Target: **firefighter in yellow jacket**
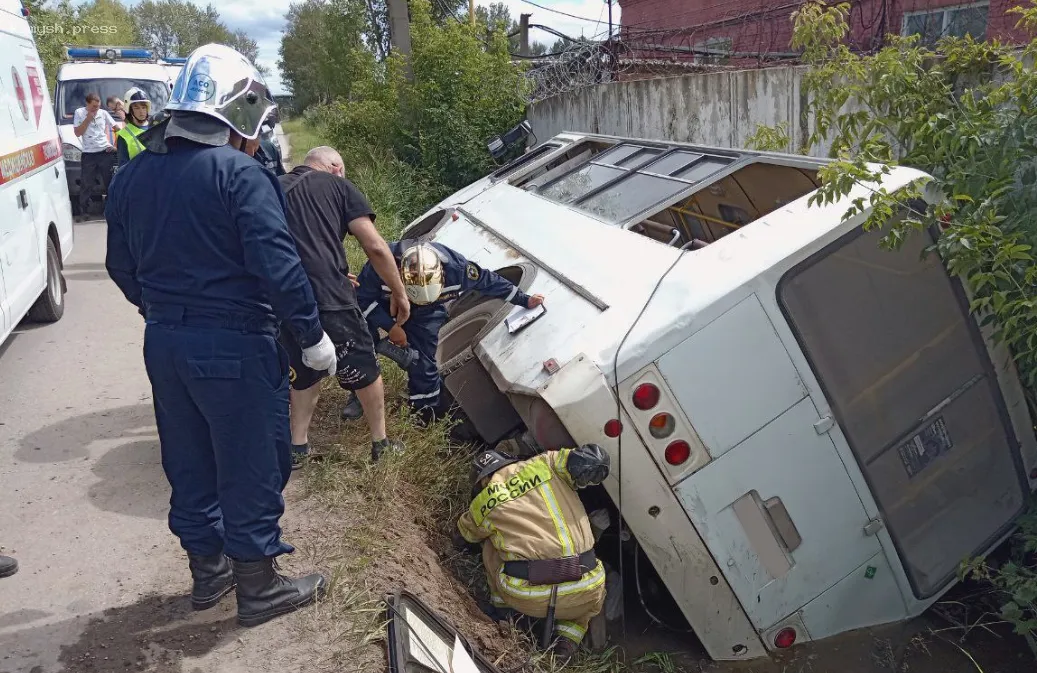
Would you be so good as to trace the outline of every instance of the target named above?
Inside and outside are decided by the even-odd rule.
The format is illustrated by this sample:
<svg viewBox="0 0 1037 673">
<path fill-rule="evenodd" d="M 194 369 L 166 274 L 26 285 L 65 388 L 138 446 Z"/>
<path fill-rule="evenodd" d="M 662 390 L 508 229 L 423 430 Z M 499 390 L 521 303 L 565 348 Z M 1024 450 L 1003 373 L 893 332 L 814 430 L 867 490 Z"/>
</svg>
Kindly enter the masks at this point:
<svg viewBox="0 0 1037 673">
<path fill-rule="evenodd" d="M 494 607 L 505 606 L 534 618 L 546 618 L 550 604 L 554 601 L 555 653 L 562 659 L 570 658 L 584 638 L 591 619 L 601 611 L 605 596 L 605 572 L 593 549 L 594 540 L 588 516 L 575 490 L 602 483 L 609 473 L 609 456 L 601 447 L 591 444 L 579 448 L 550 451 L 523 461 L 496 451 L 485 451 L 476 456 L 473 466 L 473 490 L 477 492 L 468 510 L 458 519 L 458 530 L 467 543 L 482 543 L 482 555 Z"/>
</svg>

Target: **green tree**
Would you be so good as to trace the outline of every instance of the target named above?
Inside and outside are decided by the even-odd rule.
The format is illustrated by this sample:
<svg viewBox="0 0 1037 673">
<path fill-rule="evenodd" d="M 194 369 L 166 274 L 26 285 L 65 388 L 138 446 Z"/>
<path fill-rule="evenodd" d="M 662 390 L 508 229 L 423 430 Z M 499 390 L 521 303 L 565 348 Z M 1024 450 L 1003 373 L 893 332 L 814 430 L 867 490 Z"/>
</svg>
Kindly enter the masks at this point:
<svg viewBox="0 0 1037 673">
<path fill-rule="evenodd" d="M 525 82 L 522 72 L 511 64 L 508 41 L 503 31 L 497 30 L 485 44 L 470 26 L 454 22 L 437 25 L 433 20 L 428 0 L 413 0 L 411 4 L 414 84 L 410 85 L 397 84 L 403 109 L 412 111 L 413 118 L 403 129 L 399 153 L 402 158 L 423 167 L 435 181 L 457 188 L 470 183 L 486 174 L 493 164 L 485 146 L 486 139 L 518 123 L 524 115 L 523 93 Z"/>
<path fill-rule="evenodd" d="M 487 6 L 478 5 L 476 9 L 476 22 L 482 29 L 484 33 L 483 39 L 488 42 L 492 39 L 493 34 L 498 31 L 503 31 L 507 37 L 510 53 L 519 54 L 521 46 L 518 21 L 512 18 L 509 8 L 503 2 L 494 2 Z M 531 39 L 530 46 L 530 56 L 540 56 L 548 52 L 547 45 Z"/>
<path fill-rule="evenodd" d="M 918 37 L 888 37 L 887 46 L 872 55 L 854 54 L 846 45 L 850 4 L 831 5 L 812 0 L 794 14 L 793 47 L 803 50 L 803 60 L 811 67 L 804 81 L 816 130 L 810 144 L 830 141 L 835 162 L 821 171 L 822 186 L 812 202 L 833 203 L 859 184 L 875 184 L 891 164 L 918 168 L 932 175 L 892 194 L 881 188 L 854 202 L 846 217 L 872 209 L 863 227 L 885 229 L 884 246 L 896 247 L 918 230 L 941 232 L 930 252 L 938 253 L 951 272 L 969 280 L 972 310 L 1013 353 L 1032 406 L 1037 379 L 1037 268 L 1031 251 L 1037 237 L 1037 73 L 1030 65 L 1037 56 L 1037 40 L 1032 40 L 1020 51 L 995 41 L 978 42 L 969 37 L 947 37 L 932 45 L 921 45 Z M 966 569 L 991 580 L 1005 596 L 1002 616 L 1037 649 L 1037 510 L 1023 520 L 1014 561 L 995 572 L 978 560 Z M 1037 28 L 1037 1 L 1016 10 L 1020 26 L 1032 34 Z M 892 225 L 896 213 L 907 215 Z"/>
<path fill-rule="evenodd" d="M 70 32 L 75 19 L 75 11 L 68 0 L 55 4 L 49 3 L 45 0 L 23 0 L 30 12 L 29 20 L 48 83 L 52 87 L 57 69 L 64 58 L 65 31 Z"/>
<path fill-rule="evenodd" d="M 258 43 L 242 31 L 232 31 L 223 23 L 217 10 L 210 4 L 203 9 L 186 0 L 143 0 L 133 10 L 138 32 L 145 45 L 163 56 L 186 56 L 199 46 L 213 42 L 227 45 L 237 50 L 254 63 L 258 55 Z"/>
<path fill-rule="evenodd" d="M 372 48 L 370 16 L 366 3 L 358 0 L 307 0 L 290 6 L 287 16 L 288 21 L 279 50 L 279 66 L 284 84 L 294 94 L 296 107 L 304 109 L 313 105 L 330 103 L 337 98 L 352 98 L 355 87 L 371 83 L 384 69 L 384 65 L 378 65 Z"/>
<path fill-rule="evenodd" d="M 78 7 L 76 23 L 80 32 L 70 36 L 66 33 L 65 38 L 66 44 L 91 45 L 134 45 L 140 43 L 134 18 L 129 9 L 117 0 L 93 0 Z"/>
</svg>

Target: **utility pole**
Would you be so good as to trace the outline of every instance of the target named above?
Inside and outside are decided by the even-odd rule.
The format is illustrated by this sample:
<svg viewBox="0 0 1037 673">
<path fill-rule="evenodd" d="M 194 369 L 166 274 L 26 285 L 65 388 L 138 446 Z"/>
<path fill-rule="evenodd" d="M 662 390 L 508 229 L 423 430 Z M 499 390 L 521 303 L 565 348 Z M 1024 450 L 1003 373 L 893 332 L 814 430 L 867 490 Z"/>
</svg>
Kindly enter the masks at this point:
<svg viewBox="0 0 1037 673">
<path fill-rule="evenodd" d="M 474 27 L 476 23 L 475 6 L 475 0 L 469 0 L 469 12 L 470 24 Z"/>
<path fill-rule="evenodd" d="M 530 56 L 529 27 L 529 21 L 531 14 L 521 14 L 520 17 L 519 29 L 520 39 L 520 48 L 519 53 L 523 56 Z"/>
<path fill-rule="evenodd" d="M 411 61 L 411 42 L 409 28 L 409 13 L 407 0 L 387 0 L 390 23 L 390 36 L 392 47 L 400 52 L 405 61 L 406 74 L 408 81 L 413 81 L 413 73 Z"/>
<path fill-rule="evenodd" d="M 606 0 L 608 7 L 608 17 L 609 27 L 608 40 L 611 41 L 613 33 L 613 19 L 612 4 L 612 0 Z"/>
</svg>

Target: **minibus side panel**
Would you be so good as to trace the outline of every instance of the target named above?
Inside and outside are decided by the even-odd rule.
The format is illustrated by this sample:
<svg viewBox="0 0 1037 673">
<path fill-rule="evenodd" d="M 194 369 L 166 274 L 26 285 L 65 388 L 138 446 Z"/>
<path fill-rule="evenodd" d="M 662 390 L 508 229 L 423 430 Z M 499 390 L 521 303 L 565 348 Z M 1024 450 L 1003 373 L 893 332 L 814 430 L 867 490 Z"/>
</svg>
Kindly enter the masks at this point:
<svg viewBox="0 0 1037 673">
<path fill-rule="evenodd" d="M 869 518 L 830 437 L 825 433 L 816 407 L 804 389 L 791 406 L 758 430 L 755 421 L 740 416 L 739 398 L 772 379 L 766 372 L 755 378 L 747 371 L 733 387 L 727 383 L 729 410 L 724 416 L 733 426 L 746 421 L 746 438 L 698 472 L 678 484 L 675 491 L 756 627 L 762 631 L 786 618 L 881 551 L 878 541 L 862 532 Z M 713 331 L 722 336 L 764 330 L 759 338 L 780 342 L 756 294 L 751 295 L 695 335 Z M 720 348 L 707 355 L 714 360 L 714 378 L 695 377 L 695 382 L 709 391 L 740 353 Z M 689 339 L 660 358 L 660 367 L 672 381 L 680 362 L 692 361 L 694 342 Z M 695 424 L 694 410 L 685 394 L 675 393 Z M 790 360 L 784 348 L 768 349 L 775 357 Z"/>
</svg>

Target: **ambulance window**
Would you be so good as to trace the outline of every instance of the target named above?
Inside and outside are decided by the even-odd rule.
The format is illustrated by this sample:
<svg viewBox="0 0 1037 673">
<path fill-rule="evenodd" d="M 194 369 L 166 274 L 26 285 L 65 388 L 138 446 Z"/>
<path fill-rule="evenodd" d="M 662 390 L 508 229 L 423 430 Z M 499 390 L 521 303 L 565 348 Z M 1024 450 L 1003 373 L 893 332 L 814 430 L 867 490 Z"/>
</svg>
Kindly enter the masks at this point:
<svg viewBox="0 0 1037 673">
<path fill-rule="evenodd" d="M 100 98 L 103 106 L 109 96 L 115 96 L 121 99 L 130 88 L 138 87 L 145 91 L 151 102 L 153 114 L 162 111 L 168 101 L 169 91 L 166 83 L 161 81 L 118 78 L 98 78 L 82 80 L 67 80 L 59 82 L 56 105 L 56 110 L 59 124 L 71 122 L 76 109 L 85 106 L 85 96 L 89 93 L 96 93 Z"/>
</svg>

